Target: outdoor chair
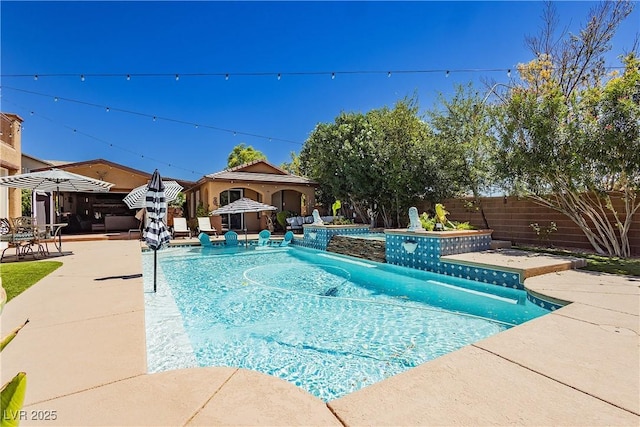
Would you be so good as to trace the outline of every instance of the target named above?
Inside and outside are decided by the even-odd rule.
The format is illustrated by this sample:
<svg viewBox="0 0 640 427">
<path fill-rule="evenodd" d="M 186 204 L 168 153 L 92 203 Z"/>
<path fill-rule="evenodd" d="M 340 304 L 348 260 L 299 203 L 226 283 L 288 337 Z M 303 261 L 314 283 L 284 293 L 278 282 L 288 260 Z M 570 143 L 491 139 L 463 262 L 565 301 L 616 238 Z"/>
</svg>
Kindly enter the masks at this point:
<svg viewBox="0 0 640 427">
<path fill-rule="evenodd" d="M 213 245 L 209 237 L 210 236 L 203 232 L 198 235 L 198 239 L 200 242 L 202 247 L 213 247 Z"/>
<path fill-rule="evenodd" d="M 192 236 L 191 231 L 187 224 L 186 218 L 182 217 L 173 217 L 173 231 L 172 233 L 174 238 L 181 236 L 188 236 L 190 239 Z"/>
<path fill-rule="evenodd" d="M 225 242 L 225 244 L 231 246 L 237 246 L 238 244 L 238 234 L 234 231 L 229 231 L 224 234 Z"/>
<path fill-rule="evenodd" d="M 6 242 L 7 246 L 2 252 L 0 256 L 0 261 L 2 260 L 7 249 L 16 248 L 16 260 L 29 254 L 33 255 L 36 259 L 38 254 L 45 256 L 48 254 L 37 235 L 37 231 L 35 228 L 33 218 L 29 217 L 17 217 L 19 218 L 9 219 L 4 218 L 0 219 L 0 241 Z M 34 253 L 34 246 L 36 246 L 36 250 Z"/>
<path fill-rule="evenodd" d="M 293 232 L 291 231 L 287 231 L 284 236 L 284 238 L 280 245 L 281 246 L 288 246 L 292 240 L 294 236 Z"/>
<path fill-rule="evenodd" d="M 211 226 L 211 223 L 209 217 L 199 217 L 197 218 L 198 222 L 198 229 L 199 233 L 205 233 L 208 235 L 214 234 L 212 235 L 218 236 L 216 228 Z"/>
<path fill-rule="evenodd" d="M 262 230 L 259 234 L 259 239 L 257 245 L 260 246 L 268 246 L 271 234 L 271 232 L 270 231 L 265 229 L 266 230 Z"/>
</svg>

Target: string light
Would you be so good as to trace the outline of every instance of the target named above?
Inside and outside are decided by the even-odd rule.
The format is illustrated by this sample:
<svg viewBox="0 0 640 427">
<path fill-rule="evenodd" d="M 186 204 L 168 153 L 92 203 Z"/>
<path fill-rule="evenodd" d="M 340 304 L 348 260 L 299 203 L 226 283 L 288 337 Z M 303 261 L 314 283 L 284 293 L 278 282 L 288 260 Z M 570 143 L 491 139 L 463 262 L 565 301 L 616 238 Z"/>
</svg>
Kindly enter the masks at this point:
<svg viewBox="0 0 640 427">
<path fill-rule="evenodd" d="M 106 107 L 106 112 L 110 112 L 110 108 L 108 107 Z"/>
<path fill-rule="evenodd" d="M 278 73 L 277 78 L 277 80 L 281 80 L 281 75 L 282 74 Z"/>
<path fill-rule="evenodd" d="M 335 79 L 335 74 L 333 71 L 331 74 L 331 79 Z"/>
<path fill-rule="evenodd" d="M 54 102 L 58 102 L 59 98 L 58 97 L 54 97 Z"/>
<path fill-rule="evenodd" d="M 445 76 L 447 79 L 449 77 L 450 73 L 449 69 L 448 71 L 447 69 Z"/>
<path fill-rule="evenodd" d="M 452 73 L 478 73 L 505 72 L 510 76 L 511 72 L 511 68 L 462 68 L 458 69 L 422 69 L 388 70 L 342 70 L 331 73 L 331 77 L 335 78 L 336 74 L 380 74 L 389 77 L 393 74 L 408 74 L 443 73 L 448 76 Z M 131 77 L 165 77 L 169 76 L 179 80 L 180 77 L 188 76 L 199 77 L 213 77 L 224 76 L 225 80 L 229 79 L 230 73 L 211 72 L 209 73 L 127 73 L 126 75 L 128 81 Z M 306 72 L 282 72 L 278 73 L 268 72 L 236 72 L 233 76 L 255 77 L 268 75 L 272 75 L 276 77 L 286 75 L 309 76 L 327 75 L 328 71 L 310 71 Z M 36 80 L 40 77 L 69 77 L 76 76 L 79 74 L 59 73 L 32 73 L 30 74 L 0 74 L 0 78 L 15 77 L 27 77 Z M 84 81 L 85 77 L 122 77 L 122 73 L 85 73 L 80 75 L 81 81 Z M 621 70 L 625 68 L 624 66 L 609 66 L 603 68 L 608 71 L 617 70 Z M 572 67 L 568 72 L 576 72 L 575 67 Z"/>
<path fill-rule="evenodd" d="M 151 161 L 188 172 L 194 175 L 206 175 L 206 173 L 201 171 L 195 171 L 191 169 L 184 168 L 171 163 L 167 163 L 162 159 L 156 159 L 134 151 L 126 147 L 115 144 L 78 130 L 70 126 L 63 124 L 58 120 L 54 120 L 48 117 L 34 113 L 35 115 L 56 125 L 57 126 L 65 128 L 71 131 L 75 134 L 79 134 L 108 146 L 112 148 L 116 148 L 120 150 Z M 0 136 L 3 134 L 0 130 Z"/>
<path fill-rule="evenodd" d="M 511 76 L 511 69 L 508 69 L 507 72 L 507 77 L 510 78 Z"/>
<path fill-rule="evenodd" d="M 156 119 L 156 116 L 153 116 L 153 120 L 155 123 Z"/>
</svg>

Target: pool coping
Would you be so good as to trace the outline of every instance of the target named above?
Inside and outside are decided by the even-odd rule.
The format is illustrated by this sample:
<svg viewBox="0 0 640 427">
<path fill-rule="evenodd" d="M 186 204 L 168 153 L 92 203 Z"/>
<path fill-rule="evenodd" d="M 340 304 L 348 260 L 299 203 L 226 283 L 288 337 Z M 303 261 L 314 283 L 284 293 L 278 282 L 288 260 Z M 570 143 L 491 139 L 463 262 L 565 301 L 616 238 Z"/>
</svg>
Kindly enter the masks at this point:
<svg viewBox="0 0 640 427">
<path fill-rule="evenodd" d="M 142 290 L 140 241 L 110 241 L 64 242 L 71 254 L 59 259 L 64 265 L 7 304 L 1 319 L 3 335 L 28 317 L 31 322 L 1 354 L 3 383 L 19 370 L 26 370 L 28 381 L 24 425 L 393 425 L 548 424 L 636 425 L 640 422 L 638 328 L 640 278 L 566 270 L 525 279 L 526 288 L 544 297 L 573 302 L 560 310 L 513 328 L 326 404 L 284 380 L 237 368 L 198 368 L 146 375 L 146 354 Z M 33 420 L 46 411 L 56 411 L 56 420 Z"/>
</svg>

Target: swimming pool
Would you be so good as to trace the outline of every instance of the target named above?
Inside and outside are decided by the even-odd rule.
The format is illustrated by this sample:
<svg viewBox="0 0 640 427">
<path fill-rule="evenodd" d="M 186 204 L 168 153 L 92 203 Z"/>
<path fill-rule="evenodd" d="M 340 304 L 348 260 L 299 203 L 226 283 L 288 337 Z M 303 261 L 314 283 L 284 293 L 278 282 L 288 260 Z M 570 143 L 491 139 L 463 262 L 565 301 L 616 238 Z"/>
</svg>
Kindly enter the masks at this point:
<svg viewBox="0 0 640 427">
<path fill-rule="evenodd" d="M 375 263 L 303 248 L 270 248 L 263 250 L 236 248 L 198 248 L 173 248 L 159 252 L 158 294 L 145 293 L 148 359 L 148 370 L 152 372 L 195 366 L 231 366 L 256 370 L 285 379 L 327 401 L 334 399 L 548 312 L 526 301 L 526 292 L 385 264 Z M 152 289 L 152 257 L 145 254 L 143 261 L 145 288 Z"/>
</svg>

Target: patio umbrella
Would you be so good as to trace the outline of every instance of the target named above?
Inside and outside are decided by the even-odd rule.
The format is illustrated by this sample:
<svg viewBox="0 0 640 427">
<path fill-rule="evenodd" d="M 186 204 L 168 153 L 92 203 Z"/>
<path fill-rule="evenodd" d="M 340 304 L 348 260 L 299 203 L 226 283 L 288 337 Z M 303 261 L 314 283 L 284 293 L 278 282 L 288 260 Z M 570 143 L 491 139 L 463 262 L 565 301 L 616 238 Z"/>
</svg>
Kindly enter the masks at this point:
<svg viewBox="0 0 640 427">
<path fill-rule="evenodd" d="M 114 184 L 58 169 L 55 168 L 43 171 L 0 177 L 0 186 L 50 192 L 56 191 L 56 213 L 58 209 L 58 198 L 60 191 L 71 192 L 107 192 Z"/>
<path fill-rule="evenodd" d="M 146 184 L 133 189 L 123 200 L 131 210 L 135 208 L 137 209 L 144 208 L 146 204 L 146 196 L 148 189 L 148 184 Z M 176 199 L 183 187 L 175 181 L 163 181 L 166 202 L 170 202 Z"/>
<path fill-rule="evenodd" d="M 146 195 L 146 203 L 145 207 L 150 221 L 144 232 L 144 239 L 148 247 L 154 251 L 154 274 L 153 278 L 154 292 L 156 292 L 157 262 L 157 250 L 161 248 L 170 241 L 170 235 L 163 220 L 167 212 L 167 204 L 164 192 L 164 186 L 157 168 L 151 178 Z"/>
<path fill-rule="evenodd" d="M 268 205 L 248 198 L 240 198 L 240 199 L 221 207 L 211 212 L 214 215 L 243 213 L 243 225 L 244 223 L 244 213 L 249 212 L 257 212 L 278 210 L 275 206 Z M 247 231 L 246 224 L 244 228 L 245 238 L 245 247 L 247 243 Z"/>
</svg>

